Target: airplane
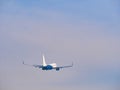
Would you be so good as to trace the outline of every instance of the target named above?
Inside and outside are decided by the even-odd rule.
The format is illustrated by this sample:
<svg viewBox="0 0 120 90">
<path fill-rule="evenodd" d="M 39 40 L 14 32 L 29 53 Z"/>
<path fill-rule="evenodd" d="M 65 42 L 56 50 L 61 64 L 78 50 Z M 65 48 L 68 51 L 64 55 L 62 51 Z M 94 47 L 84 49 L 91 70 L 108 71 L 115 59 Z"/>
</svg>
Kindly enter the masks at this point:
<svg viewBox="0 0 120 90">
<path fill-rule="evenodd" d="M 65 66 L 57 66 L 57 64 L 55 63 L 50 64 L 46 64 L 45 57 L 43 54 L 42 58 L 43 64 L 41 65 L 33 65 L 25 64 L 23 60 L 23 64 L 25 65 L 32 66 L 36 68 L 41 68 L 43 70 L 51 70 L 56 69 L 54 70 L 58 71 L 63 68 L 73 67 L 71 66 L 73 66 L 73 62 L 71 65 Z"/>
</svg>

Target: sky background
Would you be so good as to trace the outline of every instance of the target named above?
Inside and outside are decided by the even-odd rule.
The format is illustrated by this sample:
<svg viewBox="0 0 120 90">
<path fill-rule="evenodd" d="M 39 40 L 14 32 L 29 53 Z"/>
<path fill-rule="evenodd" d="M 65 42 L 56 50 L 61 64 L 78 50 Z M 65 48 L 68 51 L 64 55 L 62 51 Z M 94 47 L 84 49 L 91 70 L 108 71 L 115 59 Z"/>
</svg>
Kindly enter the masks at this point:
<svg viewBox="0 0 120 90">
<path fill-rule="evenodd" d="M 40 89 L 49 90 L 120 90 L 120 0 L 1 0 L 0 3 L 0 90 L 42 90 Z M 44 52 L 46 59 L 47 63 L 57 62 L 58 66 L 71 64 L 71 62 L 74 62 L 74 67 L 60 70 L 59 72 L 54 71 L 56 70 L 48 71 L 44 71 L 31 67 L 24 66 L 22 63 L 23 59 L 27 64 L 42 64 L 42 55 Z"/>
</svg>

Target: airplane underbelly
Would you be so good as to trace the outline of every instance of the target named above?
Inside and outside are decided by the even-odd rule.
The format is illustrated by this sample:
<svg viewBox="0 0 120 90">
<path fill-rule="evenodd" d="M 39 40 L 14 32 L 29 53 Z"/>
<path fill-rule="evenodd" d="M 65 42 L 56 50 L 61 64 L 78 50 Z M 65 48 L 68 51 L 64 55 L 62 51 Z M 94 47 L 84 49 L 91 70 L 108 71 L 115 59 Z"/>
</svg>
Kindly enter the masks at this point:
<svg viewBox="0 0 120 90">
<path fill-rule="evenodd" d="M 42 70 L 50 70 L 54 68 L 50 65 L 48 65 L 44 67 L 43 66 Z"/>
</svg>

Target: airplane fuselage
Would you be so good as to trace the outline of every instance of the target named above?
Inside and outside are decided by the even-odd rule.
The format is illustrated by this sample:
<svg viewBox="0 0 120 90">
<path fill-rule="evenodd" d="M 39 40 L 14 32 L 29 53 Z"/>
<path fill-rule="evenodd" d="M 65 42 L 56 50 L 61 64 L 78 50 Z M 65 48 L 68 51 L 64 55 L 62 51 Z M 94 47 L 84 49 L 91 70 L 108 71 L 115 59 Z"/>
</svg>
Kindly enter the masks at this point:
<svg viewBox="0 0 120 90">
<path fill-rule="evenodd" d="M 56 69 L 58 72 L 59 68 L 58 69 L 56 63 L 53 63 L 45 66 L 42 66 L 42 70 L 49 70 Z"/>
<path fill-rule="evenodd" d="M 52 70 L 54 68 L 50 65 L 46 65 L 48 66 L 44 66 L 43 65 L 42 70 Z"/>
</svg>

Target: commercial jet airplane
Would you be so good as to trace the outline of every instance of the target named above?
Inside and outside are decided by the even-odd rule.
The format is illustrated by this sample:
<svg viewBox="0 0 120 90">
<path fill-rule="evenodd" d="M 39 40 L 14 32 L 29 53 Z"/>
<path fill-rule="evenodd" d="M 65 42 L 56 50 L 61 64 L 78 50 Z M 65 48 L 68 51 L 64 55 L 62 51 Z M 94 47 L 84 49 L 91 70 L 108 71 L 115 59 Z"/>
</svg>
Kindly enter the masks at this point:
<svg viewBox="0 0 120 90">
<path fill-rule="evenodd" d="M 55 63 L 50 64 L 46 64 L 45 58 L 43 54 L 42 62 L 43 60 L 43 64 L 41 65 L 33 65 L 25 64 L 23 60 L 23 64 L 25 65 L 32 66 L 36 68 L 42 68 L 42 70 L 51 70 L 56 69 L 54 70 L 58 71 L 63 68 L 73 67 L 71 66 L 73 66 L 73 62 L 71 65 L 65 66 L 57 66 L 57 64 Z"/>
</svg>

